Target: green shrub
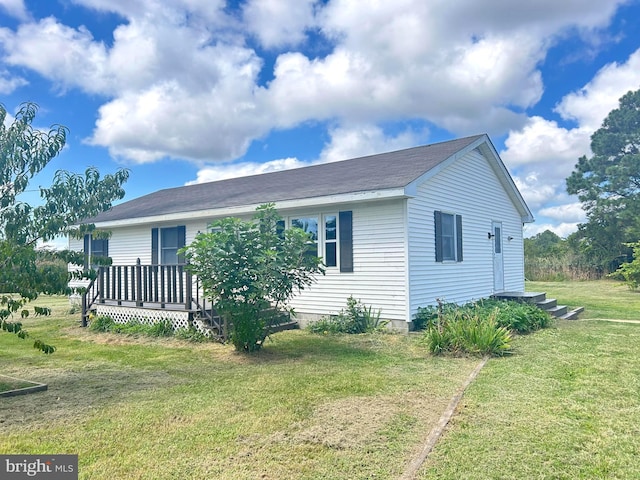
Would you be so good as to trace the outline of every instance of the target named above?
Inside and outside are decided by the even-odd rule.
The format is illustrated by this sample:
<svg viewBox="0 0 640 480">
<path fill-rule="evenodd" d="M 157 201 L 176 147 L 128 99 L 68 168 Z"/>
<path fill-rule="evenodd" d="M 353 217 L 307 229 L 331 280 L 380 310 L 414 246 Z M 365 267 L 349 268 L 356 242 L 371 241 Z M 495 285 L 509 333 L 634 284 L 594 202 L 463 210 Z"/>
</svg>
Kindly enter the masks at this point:
<svg viewBox="0 0 640 480">
<path fill-rule="evenodd" d="M 549 313 L 532 304 L 512 301 L 501 301 L 496 308 L 496 320 L 498 325 L 521 334 L 532 332 L 550 326 L 552 322 L 552 318 Z"/>
<path fill-rule="evenodd" d="M 345 323 L 343 318 L 339 316 L 327 316 L 320 319 L 309 324 L 307 328 L 310 332 L 318 334 L 326 334 L 330 333 L 334 334 L 341 333 L 346 333 L 347 327 Z"/>
<path fill-rule="evenodd" d="M 459 306 L 452 304 L 446 304 L 439 301 L 437 307 L 426 307 L 418 309 L 418 325 L 424 325 L 426 330 L 425 336 L 426 344 L 433 354 L 453 353 L 487 354 L 500 356 L 510 353 L 510 345 L 512 332 L 523 334 L 547 327 L 551 324 L 552 318 L 548 313 L 532 304 L 501 300 L 488 299 Z"/>
<path fill-rule="evenodd" d="M 109 332 L 113 330 L 115 323 L 110 317 L 102 315 L 94 317 L 92 319 L 91 317 L 89 326 L 90 330 L 98 332 Z"/>
<path fill-rule="evenodd" d="M 227 316 L 229 320 L 230 327 L 229 338 L 231 342 L 238 351 L 253 352 L 259 350 L 270 333 L 270 328 L 276 322 L 275 318 L 274 311 L 270 309 L 267 302 L 256 302 L 256 304 L 239 303 L 235 307 L 233 311 L 228 312 Z"/>
<path fill-rule="evenodd" d="M 616 271 L 608 275 L 611 278 L 622 280 L 624 280 L 627 285 L 630 289 L 635 290 L 640 286 L 640 241 L 633 243 L 626 243 L 625 245 L 633 249 L 633 261 L 621 264 Z"/>
<path fill-rule="evenodd" d="M 438 316 L 453 312 L 461 308 L 460 306 L 454 303 L 447 303 L 443 302 L 439 299 L 436 299 L 438 303 L 437 306 L 432 305 L 424 307 L 418 307 L 418 310 L 413 319 L 413 329 L 416 331 L 426 330 L 437 323 Z"/>
<path fill-rule="evenodd" d="M 374 311 L 371 306 L 366 306 L 352 296 L 347 299 L 347 309 L 343 310 L 336 316 L 324 317 L 318 321 L 311 323 L 307 328 L 314 333 L 346 333 L 350 334 L 369 333 L 384 330 L 388 322 L 380 319 L 381 315 L 380 310 Z"/>
<path fill-rule="evenodd" d="M 549 313 L 530 303 L 492 299 L 484 299 L 479 301 L 460 305 L 439 302 L 438 306 L 419 307 L 414 319 L 414 326 L 415 330 L 427 329 L 436 324 L 439 316 L 446 317 L 462 312 L 472 315 L 477 315 L 482 318 L 487 318 L 495 313 L 495 318 L 497 325 L 520 334 L 528 333 L 551 325 L 553 319 Z"/>
</svg>

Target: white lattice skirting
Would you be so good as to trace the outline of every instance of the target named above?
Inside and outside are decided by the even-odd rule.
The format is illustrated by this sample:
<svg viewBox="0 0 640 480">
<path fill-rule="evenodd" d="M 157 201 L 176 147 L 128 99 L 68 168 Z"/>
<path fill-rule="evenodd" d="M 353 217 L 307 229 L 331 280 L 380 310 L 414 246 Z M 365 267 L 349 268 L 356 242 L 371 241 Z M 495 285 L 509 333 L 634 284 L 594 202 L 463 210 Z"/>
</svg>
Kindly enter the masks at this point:
<svg viewBox="0 0 640 480">
<path fill-rule="evenodd" d="M 118 306 L 98 305 L 96 308 L 96 315 L 99 316 L 103 315 L 111 318 L 114 322 L 123 324 L 135 319 L 142 323 L 151 325 L 166 320 L 171 320 L 174 330 L 189 328 L 189 313 L 185 311 L 165 310 L 134 308 Z"/>
</svg>

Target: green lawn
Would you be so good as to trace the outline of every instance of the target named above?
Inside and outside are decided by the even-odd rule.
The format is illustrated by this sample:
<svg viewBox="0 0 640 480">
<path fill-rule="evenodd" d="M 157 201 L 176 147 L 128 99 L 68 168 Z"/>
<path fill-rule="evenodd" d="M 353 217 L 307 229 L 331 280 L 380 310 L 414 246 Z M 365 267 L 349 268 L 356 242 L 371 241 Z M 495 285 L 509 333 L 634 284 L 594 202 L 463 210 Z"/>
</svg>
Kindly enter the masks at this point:
<svg viewBox="0 0 640 480">
<path fill-rule="evenodd" d="M 478 362 L 476 358 L 435 358 L 428 355 L 418 335 L 315 336 L 299 330 L 275 334 L 260 354 L 245 356 L 226 346 L 91 333 L 78 327 L 78 315 L 66 315 L 66 299 L 53 301 L 54 315 L 49 319 L 29 319 L 24 324 L 31 334 L 59 348 L 51 357 L 37 352 L 28 341 L 0 333 L 1 373 L 49 384 L 49 391 L 0 400 L 0 453 L 79 453 L 81 479 L 397 479 L 417 452 L 454 393 Z M 526 288 L 543 291 L 563 303 L 587 307 L 580 321 L 559 321 L 555 327 L 514 340 L 515 356 L 490 360 L 465 395 L 452 422 L 417 476 L 422 479 L 640 478 L 640 401 L 640 325 L 600 321 L 593 318 L 639 319 L 640 295 L 610 281 L 562 284 L 536 283 Z"/>
<path fill-rule="evenodd" d="M 640 295 L 614 282 L 547 283 L 533 282 L 526 287 L 531 291 L 546 291 L 548 296 L 573 305 L 587 307 L 580 321 L 558 321 L 556 327 L 517 339 L 515 343 L 517 354 L 507 359 L 490 361 L 467 391 L 457 414 L 418 477 L 422 479 L 633 479 L 640 478 L 640 363 L 640 324 L 604 322 L 593 318 L 640 320 Z"/>
<path fill-rule="evenodd" d="M 548 298 L 557 298 L 560 303 L 575 307 L 582 306 L 586 307 L 585 312 L 580 315 L 580 319 L 601 319 L 640 320 L 640 291 L 632 291 L 624 283 L 606 280 L 598 281 L 570 282 L 527 282 L 527 291 L 537 291 L 546 292 Z"/>
<path fill-rule="evenodd" d="M 0 360 L 5 374 L 48 383 L 49 391 L 13 399 L 0 399 L 0 453 L 79 453 L 80 477 L 88 479 L 292 479 L 397 478 L 421 441 L 437 421 L 455 391 L 479 360 L 431 358 L 414 335 L 315 336 L 302 331 L 278 332 L 257 355 L 236 354 L 232 347 L 215 344 L 194 344 L 168 339 L 132 338 L 114 334 L 95 334 L 77 327 L 77 316 L 64 315 L 65 304 L 57 302 L 52 319 L 31 319 L 24 323 L 30 333 L 58 347 L 54 354 L 46 357 L 13 335 L 0 334 Z"/>
</svg>

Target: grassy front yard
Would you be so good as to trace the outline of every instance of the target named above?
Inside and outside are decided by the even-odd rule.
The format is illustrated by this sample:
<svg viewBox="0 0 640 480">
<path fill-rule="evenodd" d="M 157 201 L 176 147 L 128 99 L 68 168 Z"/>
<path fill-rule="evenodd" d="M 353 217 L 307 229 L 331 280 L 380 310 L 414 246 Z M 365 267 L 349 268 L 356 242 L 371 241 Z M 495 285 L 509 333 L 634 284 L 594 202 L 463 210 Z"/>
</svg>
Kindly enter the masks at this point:
<svg viewBox="0 0 640 480">
<path fill-rule="evenodd" d="M 35 351 L 27 342 L 6 334 L 0 335 L 0 360 L 5 374 L 49 383 L 49 391 L 19 398 L 0 400 L 0 453 L 79 453 L 81 478 L 100 479 L 241 479 L 394 478 L 399 476 L 462 382 L 479 360 L 430 358 L 416 336 L 388 335 L 325 337 L 298 331 L 277 333 L 259 354 L 251 356 L 233 353 L 233 347 L 214 344 L 195 345 L 175 340 L 139 339 L 111 334 L 97 334 L 78 328 L 75 318 L 64 314 L 64 302 L 58 302 L 52 319 L 32 319 L 24 323 L 29 332 L 57 346 L 57 351 L 49 357 Z"/>
<path fill-rule="evenodd" d="M 48 383 L 49 391 L 21 397 L 0 399 L 0 453 L 79 453 L 81 479 L 258 479 L 398 479 L 440 416 L 454 393 L 478 362 L 475 358 L 430 358 L 417 335 L 314 336 L 302 331 L 278 332 L 258 355 L 248 356 L 234 353 L 232 347 L 92 333 L 77 327 L 77 316 L 66 315 L 64 298 L 54 304 L 54 318 L 27 320 L 26 329 L 59 349 L 47 357 L 12 335 L 0 334 L 0 359 L 3 374 Z M 417 478 L 476 479 L 547 478 L 640 478 L 640 466 L 636 457 L 640 447 L 640 365 L 640 325 L 599 321 L 593 318 L 640 319 L 640 295 L 610 282 L 532 285 L 527 289 L 545 291 L 565 303 L 588 307 L 581 321 L 559 323 L 553 328 L 514 340 L 515 356 L 490 360 L 466 394 L 452 422 Z"/>
</svg>

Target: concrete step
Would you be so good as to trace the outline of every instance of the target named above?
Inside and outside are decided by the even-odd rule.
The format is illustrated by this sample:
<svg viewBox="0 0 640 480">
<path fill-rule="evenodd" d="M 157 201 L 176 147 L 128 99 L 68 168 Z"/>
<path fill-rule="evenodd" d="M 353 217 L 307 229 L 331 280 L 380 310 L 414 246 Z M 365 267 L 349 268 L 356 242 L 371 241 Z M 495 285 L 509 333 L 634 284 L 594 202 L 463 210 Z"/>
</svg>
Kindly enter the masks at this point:
<svg viewBox="0 0 640 480">
<path fill-rule="evenodd" d="M 546 297 L 546 292 L 501 292 L 493 295 L 493 298 L 507 300 L 512 300 L 531 303 L 536 304 L 536 303 L 545 301 Z"/>
<path fill-rule="evenodd" d="M 552 308 L 557 306 L 557 300 L 555 299 L 546 299 L 543 301 L 537 302 L 535 305 L 544 310 L 548 310 Z"/>
<path fill-rule="evenodd" d="M 560 317 L 566 314 L 568 310 L 568 307 L 564 305 L 557 305 L 553 307 L 545 310 L 553 316 L 556 317 Z"/>
<path fill-rule="evenodd" d="M 567 320 L 574 320 L 578 318 L 579 314 L 583 312 L 584 311 L 584 307 L 578 307 L 566 313 L 560 317 L 559 318 Z"/>
</svg>

